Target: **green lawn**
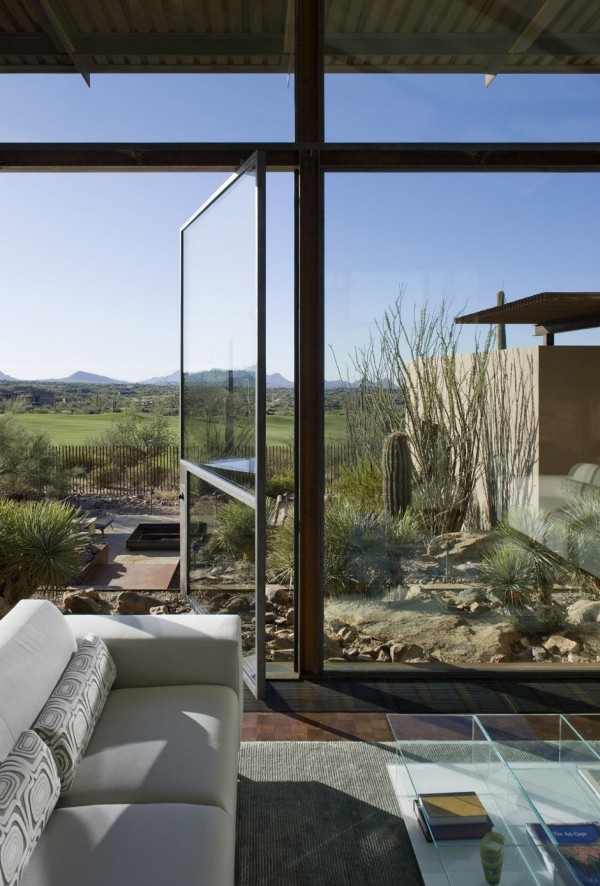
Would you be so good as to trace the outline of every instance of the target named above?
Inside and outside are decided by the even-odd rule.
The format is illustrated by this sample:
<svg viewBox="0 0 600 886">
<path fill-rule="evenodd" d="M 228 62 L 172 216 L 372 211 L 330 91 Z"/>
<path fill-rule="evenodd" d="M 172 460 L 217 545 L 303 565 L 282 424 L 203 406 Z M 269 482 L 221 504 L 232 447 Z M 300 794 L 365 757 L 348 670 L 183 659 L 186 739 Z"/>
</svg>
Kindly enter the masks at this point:
<svg viewBox="0 0 600 886">
<path fill-rule="evenodd" d="M 32 431 L 46 431 L 54 445 L 79 445 L 98 440 L 119 414 L 107 413 L 92 415 L 81 414 L 27 413 L 14 416 L 16 420 Z M 293 445 L 293 416 L 267 416 L 267 445 Z M 325 415 L 325 430 L 327 444 L 336 444 L 346 442 L 346 424 L 344 415 Z M 178 432 L 178 417 L 169 417 L 168 420 L 175 436 Z"/>
</svg>

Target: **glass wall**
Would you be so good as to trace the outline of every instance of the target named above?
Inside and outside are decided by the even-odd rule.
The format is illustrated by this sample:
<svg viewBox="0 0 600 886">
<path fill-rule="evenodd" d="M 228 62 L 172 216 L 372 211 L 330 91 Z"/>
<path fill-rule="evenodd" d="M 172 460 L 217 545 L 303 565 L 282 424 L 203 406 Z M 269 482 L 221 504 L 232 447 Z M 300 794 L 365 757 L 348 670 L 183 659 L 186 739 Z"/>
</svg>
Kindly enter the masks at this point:
<svg viewBox="0 0 600 886">
<path fill-rule="evenodd" d="M 596 554 L 600 528 L 600 397 L 596 382 L 600 369 L 599 329 L 557 335 L 555 347 L 544 345 L 532 323 L 505 326 L 506 349 L 498 350 L 498 328 L 455 323 L 457 317 L 496 305 L 499 291 L 508 303 L 541 292 L 596 292 L 595 227 L 575 209 L 600 194 L 600 179 L 592 174 L 330 174 L 326 176 L 325 296 L 326 300 L 325 468 L 324 651 L 325 667 L 389 667 L 399 664 L 590 662 L 600 656 L 600 630 L 595 620 L 600 604 L 600 562 Z"/>
</svg>

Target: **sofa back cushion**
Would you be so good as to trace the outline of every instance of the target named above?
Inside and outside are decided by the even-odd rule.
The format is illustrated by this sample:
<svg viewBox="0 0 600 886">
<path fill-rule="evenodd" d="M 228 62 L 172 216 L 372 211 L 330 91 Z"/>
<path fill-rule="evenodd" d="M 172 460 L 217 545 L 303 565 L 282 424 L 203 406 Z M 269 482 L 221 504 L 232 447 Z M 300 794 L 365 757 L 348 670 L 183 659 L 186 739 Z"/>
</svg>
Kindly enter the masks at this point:
<svg viewBox="0 0 600 886">
<path fill-rule="evenodd" d="M 22 731 L 30 728 L 52 691 L 76 647 L 75 639 L 64 617 L 52 603 L 46 600 L 22 600 L 0 622 L 0 761 L 6 757 Z"/>
<path fill-rule="evenodd" d="M 77 765 L 84 753 L 96 723 L 104 706 L 116 675 L 115 665 L 105 643 L 98 637 L 90 635 L 85 638 L 71 658 L 66 668 L 35 722 L 33 728 L 51 748 L 59 770 L 61 785 L 61 797 L 67 793 L 74 777 Z"/>
<path fill-rule="evenodd" d="M 581 483 L 587 484 L 595 486 L 600 486 L 600 465 L 593 463 L 579 463 L 574 465 L 569 469 L 568 476 Z"/>
<path fill-rule="evenodd" d="M 5 886 L 17 885 L 58 799 L 60 787 L 58 772 L 51 751 L 34 731 L 26 730 L 20 735 L 8 756 L 0 765 L 0 882 Z"/>
</svg>

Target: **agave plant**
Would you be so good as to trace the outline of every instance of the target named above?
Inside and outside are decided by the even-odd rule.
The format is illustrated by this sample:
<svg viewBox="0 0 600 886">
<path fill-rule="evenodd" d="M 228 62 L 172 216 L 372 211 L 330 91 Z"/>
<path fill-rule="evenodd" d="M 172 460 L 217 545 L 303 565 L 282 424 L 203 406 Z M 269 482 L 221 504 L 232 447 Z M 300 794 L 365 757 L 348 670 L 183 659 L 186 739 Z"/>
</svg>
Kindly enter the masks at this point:
<svg viewBox="0 0 600 886">
<path fill-rule="evenodd" d="M 333 501 L 325 511 L 325 588 L 330 594 L 357 593 L 369 596 L 399 579 L 400 565 L 396 543 L 393 537 L 392 521 L 379 513 L 359 513 L 346 502 Z"/>
<path fill-rule="evenodd" d="M 523 566 L 527 564 L 527 575 L 532 575 L 531 590 L 536 593 L 540 601 L 546 604 L 552 604 L 551 589 L 554 582 L 564 570 L 564 560 L 556 551 L 556 538 L 555 523 L 551 515 L 526 509 L 516 509 L 496 525 L 495 530 L 502 547 L 512 549 L 520 553 Z M 517 563 L 516 553 L 513 561 Z"/>
<path fill-rule="evenodd" d="M 10 501 L 0 502 L 0 585 L 4 599 L 10 606 L 40 590 L 56 592 L 67 586 L 81 566 L 81 557 L 90 537 L 82 527 L 80 512 L 70 505 L 54 501 L 21 503 Z"/>
</svg>

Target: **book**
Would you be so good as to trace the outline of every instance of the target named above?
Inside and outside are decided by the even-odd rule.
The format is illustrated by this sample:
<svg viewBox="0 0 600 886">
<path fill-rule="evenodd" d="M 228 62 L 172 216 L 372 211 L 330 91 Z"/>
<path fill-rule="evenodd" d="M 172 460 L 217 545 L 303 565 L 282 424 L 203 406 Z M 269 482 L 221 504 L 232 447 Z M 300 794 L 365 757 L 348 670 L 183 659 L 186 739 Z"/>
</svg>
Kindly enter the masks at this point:
<svg viewBox="0 0 600 886">
<path fill-rule="evenodd" d="M 589 787 L 591 787 L 597 796 L 600 797 L 600 768 L 580 768 L 578 771 Z"/>
<path fill-rule="evenodd" d="M 470 792 L 441 793 L 437 794 L 430 793 L 417 795 L 430 825 L 435 826 L 475 824 L 485 823 L 488 816 L 485 808 L 476 793 Z"/>
<path fill-rule="evenodd" d="M 479 839 L 493 829 L 493 823 L 489 815 L 484 822 L 465 824 L 460 823 L 451 825 L 431 825 L 428 821 L 420 801 L 416 798 L 413 802 L 413 809 L 416 819 L 425 838 L 428 842 L 443 840 L 464 840 Z"/>
<path fill-rule="evenodd" d="M 571 824 L 546 824 L 556 841 L 555 845 L 540 823 L 527 824 L 527 830 L 544 859 L 547 868 L 562 886 L 575 886 L 579 884 L 586 886 L 600 886 L 600 822 L 583 822 Z"/>
</svg>

